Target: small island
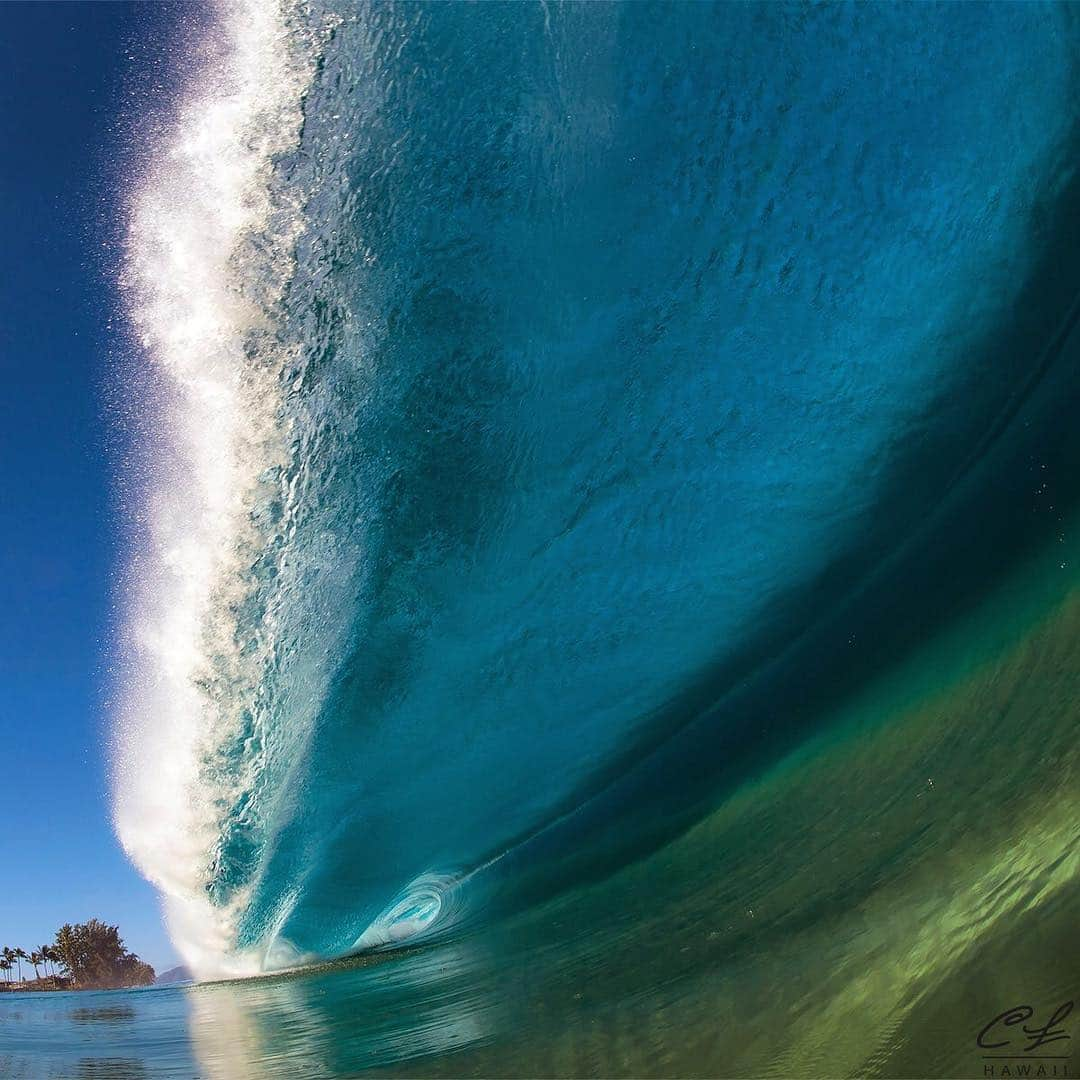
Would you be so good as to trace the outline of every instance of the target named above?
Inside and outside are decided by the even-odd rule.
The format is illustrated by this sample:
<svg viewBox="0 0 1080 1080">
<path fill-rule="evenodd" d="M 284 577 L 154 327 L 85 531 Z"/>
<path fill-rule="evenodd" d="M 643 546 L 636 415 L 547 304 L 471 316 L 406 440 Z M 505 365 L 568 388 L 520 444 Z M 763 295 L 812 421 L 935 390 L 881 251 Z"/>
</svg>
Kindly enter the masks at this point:
<svg viewBox="0 0 1080 1080">
<path fill-rule="evenodd" d="M 53 944 L 40 946 L 28 952 L 20 947 L 4 946 L 0 951 L 0 992 L 58 991 L 116 989 L 152 985 L 155 981 L 154 968 L 126 949 L 116 926 L 107 925 L 96 919 L 80 924 L 66 924 L 57 931 Z M 34 972 L 33 980 L 24 978 L 24 966 Z"/>
</svg>

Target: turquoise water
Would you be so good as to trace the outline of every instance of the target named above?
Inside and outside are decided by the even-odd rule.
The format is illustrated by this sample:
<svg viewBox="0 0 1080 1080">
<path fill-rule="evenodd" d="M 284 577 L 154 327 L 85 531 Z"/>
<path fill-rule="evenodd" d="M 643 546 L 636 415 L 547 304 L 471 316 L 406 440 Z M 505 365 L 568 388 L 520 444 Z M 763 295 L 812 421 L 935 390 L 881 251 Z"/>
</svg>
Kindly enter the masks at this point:
<svg viewBox="0 0 1080 1080">
<path fill-rule="evenodd" d="M 205 985 L 111 997 L 101 1024 L 74 1020 L 75 999 L 0 1001 L 18 1072 L 47 1024 L 64 1034 L 42 1059 L 59 1076 L 75 1061 L 131 1060 L 148 1073 L 352 1075 L 365 1070 L 440 1075 L 967 1075 L 990 960 L 1038 956 L 1015 993 L 1070 994 L 1060 956 L 1077 913 L 1074 613 L 1078 245 L 1076 12 L 1066 5 L 340 5 L 251 5 L 191 18 L 180 43 L 192 71 L 167 114 L 150 129 L 125 202 L 131 221 L 123 297 L 132 320 L 132 366 L 151 373 L 131 511 L 114 781 L 117 832 L 133 860 L 160 889 L 174 944 Z"/>
</svg>

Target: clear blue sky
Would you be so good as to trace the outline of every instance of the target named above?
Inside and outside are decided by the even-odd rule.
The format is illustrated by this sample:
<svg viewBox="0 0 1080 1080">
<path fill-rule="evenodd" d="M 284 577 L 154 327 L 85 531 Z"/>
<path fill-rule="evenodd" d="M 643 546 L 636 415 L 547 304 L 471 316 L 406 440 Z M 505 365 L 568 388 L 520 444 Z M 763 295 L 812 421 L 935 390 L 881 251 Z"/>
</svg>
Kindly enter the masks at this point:
<svg viewBox="0 0 1080 1080">
<path fill-rule="evenodd" d="M 117 322 L 114 288 L 117 188 L 130 162 L 130 128 L 159 72 L 174 10 L 162 5 L 88 4 L 0 4 L 0 234 L 4 246 L 0 281 L 0 370 L 4 421 L 0 425 L 0 846 L 0 943 L 29 948 L 50 940 L 60 923 L 96 917 L 118 925 L 128 945 L 161 971 L 176 961 L 161 924 L 156 895 L 127 862 L 111 831 L 105 752 L 107 674 L 113 582 L 121 552 L 113 478 L 121 437 L 108 413 L 109 373 L 121 344 L 108 324 Z"/>
</svg>

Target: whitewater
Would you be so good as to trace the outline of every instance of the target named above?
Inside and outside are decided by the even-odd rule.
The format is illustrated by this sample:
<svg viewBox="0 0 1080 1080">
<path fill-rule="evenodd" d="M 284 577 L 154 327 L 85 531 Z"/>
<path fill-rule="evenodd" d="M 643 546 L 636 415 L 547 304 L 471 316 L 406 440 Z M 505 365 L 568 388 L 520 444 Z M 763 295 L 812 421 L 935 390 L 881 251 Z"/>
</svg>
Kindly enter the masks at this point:
<svg viewBox="0 0 1080 1080">
<path fill-rule="evenodd" d="M 290 197 L 274 181 L 274 158 L 299 145 L 303 103 L 315 67 L 311 44 L 295 37 L 283 10 L 258 3 L 221 7 L 218 18 L 227 43 L 224 55 L 205 58 L 133 194 L 125 287 L 139 343 L 160 367 L 158 406 L 165 419 L 164 431 L 152 437 L 138 521 L 140 546 L 126 587 L 130 650 L 116 759 L 116 824 L 122 843 L 165 897 L 169 929 L 186 961 L 201 973 L 259 970 L 256 962 L 234 954 L 233 904 L 215 905 L 208 896 L 209 856 L 219 845 L 228 806 L 244 798 L 256 760 L 241 771 L 212 764 L 228 745 L 259 738 L 267 724 L 258 686 L 279 645 L 281 629 L 271 605 L 245 642 L 238 642 L 236 612 L 258 601 L 259 584 L 253 568 L 288 542 L 295 510 L 296 479 L 283 411 L 282 377 L 295 351 L 272 330 L 272 322 L 295 268 L 294 246 L 303 227 L 300 192 Z"/>
<path fill-rule="evenodd" d="M 1001 320 L 1041 271 L 1039 251 L 1070 177 L 1075 116 L 1052 103 L 1075 100 L 1070 17 L 1010 9 L 760 8 L 362 6 L 248 1 L 223 5 L 187 29 L 180 90 L 148 131 L 125 198 L 129 224 L 122 284 L 143 418 L 132 461 L 113 751 L 114 824 L 126 852 L 160 892 L 176 950 L 200 977 L 253 974 L 451 932 L 496 904 L 511 873 L 553 881 L 603 815 L 622 815 L 621 795 L 580 816 L 689 726 L 711 726 L 709 768 L 729 769 L 803 707 L 797 698 L 745 709 L 737 697 L 811 641 L 947 501 L 984 442 L 1027 391 L 1032 349 L 985 362 Z M 1061 289 L 1021 329 L 1033 341 L 1049 340 L 1071 300 Z M 974 43 L 1001 60 L 990 106 Z M 774 41 L 783 79 L 756 44 Z M 624 799 L 641 814 L 646 783 Z M 852 41 L 879 51 L 869 68 Z"/>
</svg>

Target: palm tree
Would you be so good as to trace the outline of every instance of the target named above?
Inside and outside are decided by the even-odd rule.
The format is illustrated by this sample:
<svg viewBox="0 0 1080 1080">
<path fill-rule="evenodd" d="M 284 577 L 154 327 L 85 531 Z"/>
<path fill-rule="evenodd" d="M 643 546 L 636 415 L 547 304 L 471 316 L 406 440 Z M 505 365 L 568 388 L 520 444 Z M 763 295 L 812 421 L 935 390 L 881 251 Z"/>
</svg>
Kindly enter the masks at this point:
<svg viewBox="0 0 1080 1080">
<path fill-rule="evenodd" d="M 39 970 L 39 966 L 43 963 L 43 958 L 38 950 L 32 950 L 29 955 L 28 959 L 35 972 L 35 982 L 40 981 L 41 977 Z"/>
<path fill-rule="evenodd" d="M 38 953 L 40 954 L 45 970 L 46 977 L 50 976 L 49 965 L 52 960 L 52 952 L 50 946 L 42 944 L 44 945 L 39 946 Z"/>
<path fill-rule="evenodd" d="M 61 954 L 55 945 L 43 946 L 43 951 L 52 965 L 54 978 L 60 974 L 63 964 Z"/>
<path fill-rule="evenodd" d="M 6 981 L 10 982 L 10 973 L 12 965 L 11 961 L 6 958 L 1 952 L 0 954 L 0 968 L 5 974 Z"/>
<path fill-rule="evenodd" d="M 0 957 L 4 962 L 4 970 L 10 972 L 13 966 L 15 959 L 15 952 L 10 946 L 4 946 L 0 951 Z"/>
<path fill-rule="evenodd" d="M 16 962 L 18 965 L 18 971 L 19 981 L 22 982 L 23 980 L 21 972 L 21 961 L 24 959 L 29 959 L 27 953 L 20 947 L 16 947 L 13 951 Z"/>
</svg>

